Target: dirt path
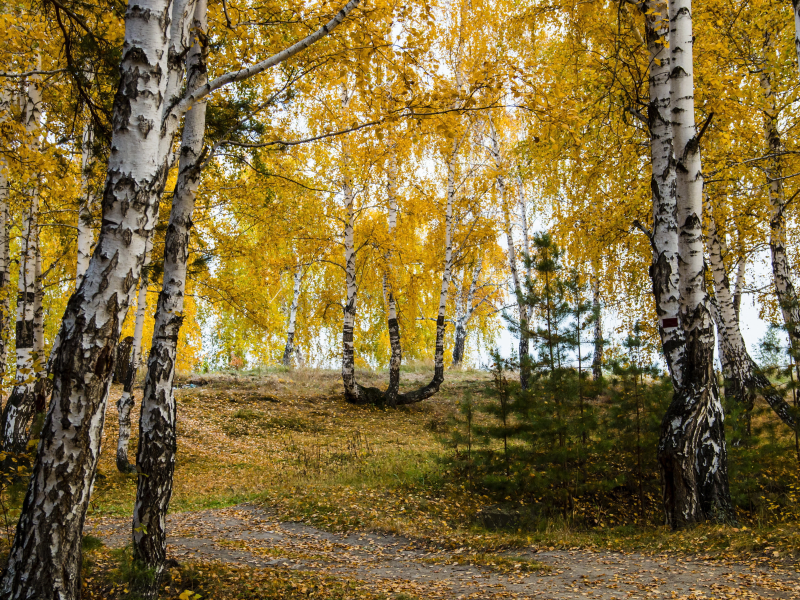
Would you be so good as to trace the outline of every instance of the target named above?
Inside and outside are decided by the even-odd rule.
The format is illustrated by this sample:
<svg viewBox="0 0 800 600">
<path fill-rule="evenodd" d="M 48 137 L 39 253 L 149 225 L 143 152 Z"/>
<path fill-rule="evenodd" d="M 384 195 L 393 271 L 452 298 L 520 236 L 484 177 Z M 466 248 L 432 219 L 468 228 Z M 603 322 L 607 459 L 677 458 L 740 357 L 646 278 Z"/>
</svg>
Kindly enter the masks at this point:
<svg viewBox="0 0 800 600">
<path fill-rule="evenodd" d="M 227 509 L 175 514 L 169 517 L 168 556 L 180 562 L 195 560 L 230 562 L 255 568 L 284 568 L 309 570 L 361 580 L 370 590 L 391 594 L 403 592 L 419 599 L 483 599 L 508 598 L 620 600 L 630 598 L 734 599 L 767 598 L 800 599 L 800 571 L 780 570 L 765 563 L 704 561 L 690 557 L 647 556 L 606 552 L 572 551 L 540 552 L 526 556 L 547 566 L 533 573 L 501 573 L 491 568 L 453 564 L 452 556 L 445 553 L 431 553 L 409 539 L 373 533 L 342 535 L 332 534 L 301 523 L 278 522 L 274 515 L 257 506 L 243 505 Z M 129 538 L 129 521 L 118 519 L 91 519 L 85 532 L 102 538 L 111 547 L 124 546 Z"/>
</svg>

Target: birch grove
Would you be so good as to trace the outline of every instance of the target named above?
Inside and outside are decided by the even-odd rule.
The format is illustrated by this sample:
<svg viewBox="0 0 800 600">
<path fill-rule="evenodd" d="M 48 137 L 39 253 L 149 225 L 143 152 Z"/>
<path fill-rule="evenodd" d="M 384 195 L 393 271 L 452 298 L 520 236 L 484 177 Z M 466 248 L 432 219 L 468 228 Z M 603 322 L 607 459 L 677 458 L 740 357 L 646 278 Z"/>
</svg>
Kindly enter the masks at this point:
<svg viewBox="0 0 800 600">
<path fill-rule="evenodd" d="M 794 133 L 800 123 L 800 2 L 792 0 L 793 24 L 784 7 L 760 0 L 741 3 L 648 0 L 586 6 L 480 0 L 398 5 L 376 0 L 268 5 L 190 0 L 128 0 L 126 8 L 77 3 L 18 4 L 0 11 L 0 378 L 4 385 L 0 448 L 3 476 L 28 486 L 21 506 L 12 505 L 7 528 L 20 512 L 0 586 L 0 598 L 80 598 L 84 525 L 106 456 L 116 463 L 115 481 L 137 481 L 131 520 L 132 562 L 153 575 L 133 592 L 155 599 L 167 581 L 167 515 L 175 488 L 180 398 L 174 388 L 195 374 L 222 371 L 233 378 L 318 369 L 337 372 L 324 401 L 380 406 L 389 420 L 397 408 L 426 401 L 469 420 L 467 468 L 472 469 L 474 405 L 448 404 L 465 371 L 492 369 L 505 429 L 512 430 L 506 409 L 539 411 L 552 374 L 576 375 L 581 432 L 563 429 L 551 440 L 566 452 L 589 446 L 594 410 L 636 414 L 636 437 L 656 411 L 625 380 L 659 395 L 660 442 L 647 449 L 660 470 L 664 521 L 674 530 L 705 522 L 733 523 L 741 506 L 727 474 L 729 460 L 755 460 L 762 426 L 780 443 L 800 439 L 796 380 L 800 382 L 800 304 L 795 281 L 800 267 L 800 149 Z M 567 388 L 552 393 L 553 414 L 541 414 L 530 447 L 546 446 L 545 425 L 568 415 Z M 135 463 L 130 455 L 138 366 L 145 364 Z M 102 448 L 109 398 L 116 402 L 115 449 Z M 121 338 L 132 338 L 128 368 L 116 364 Z M 643 513 L 641 450 L 637 447 L 636 498 Z M 504 477 L 511 480 L 509 441 L 518 431 L 503 438 Z M 121 387 L 111 387 L 114 368 L 126 373 Z M 463 441 L 453 434 L 453 453 L 461 460 Z M 583 469 L 575 486 L 591 479 Z"/>
</svg>

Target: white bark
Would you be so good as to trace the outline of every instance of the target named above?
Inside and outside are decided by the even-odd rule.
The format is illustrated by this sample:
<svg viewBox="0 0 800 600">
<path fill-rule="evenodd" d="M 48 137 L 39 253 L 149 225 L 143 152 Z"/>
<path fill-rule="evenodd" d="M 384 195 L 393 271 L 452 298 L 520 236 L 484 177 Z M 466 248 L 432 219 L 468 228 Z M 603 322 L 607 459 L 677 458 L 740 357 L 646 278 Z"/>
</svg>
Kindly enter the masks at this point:
<svg viewBox="0 0 800 600">
<path fill-rule="evenodd" d="M 513 286 L 520 318 L 519 329 L 519 342 L 520 384 L 523 389 L 527 389 L 529 382 L 529 367 L 528 363 L 529 349 L 528 322 L 528 307 L 524 300 L 524 292 L 521 284 L 517 266 L 516 251 L 513 236 L 510 209 L 508 205 L 505 178 L 502 174 L 504 166 L 498 135 L 492 119 L 489 118 L 489 132 L 491 144 L 491 153 L 494 159 L 498 174 L 496 178 L 496 185 L 504 216 L 508 257 Z"/>
<path fill-rule="evenodd" d="M 764 114 L 764 131 L 770 157 L 765 170 L 769 186 L 768 193 L 771 208 L 770 225 L 770 251 L 774 286 L 794 356 L 800 356 L 800 301 L 792 281 L 791 268 L 786 251 L 786 221 L 784 212 L 786 203 L 783 181 L 782 161 L 780 154 L 783 150 L 783 146 L 778 128 L 778 111 L 772 87 L 771 74 L 766 64 L 760 73 L 760 82 L 766 103 Z M 773 42 L 768 38 L 765 45 L 765 52 L 769 53 Z"/>
<path fill-rule="evenodd" d="M 82 138 L 81 153 L 81 200 L 78 217 L 76 280 L 75 289 L 79 288 L 89 264 L 92 245 L 94 241 L 93 224 L 93 211 L 97 194 L 92 183 L 92 169 L 94 161 L 93 150 L 94 137 L 91 120 L 87 119 Z"/>
<path fill-rule="evenodd" d="M 295 268 L 293 278 L 293 292 L 291 304 L 289 310 L 287 329 L 287 339 L 282 360 L 282 364 L 287 367 L 292 365 L 295 350 L 294 343 L 297 313 L 301 291 L 302 278 L 303 274 L 302 269 L 302 265 L 298 264 Z"/>
<path fill-rule="evenodd" d="M 794 17 L 795 35 L 795 45 L 796 55 L 798 63 L 798 68 L 800 71 L 800 0 L 792 0 L 792 4 Z"/>
<path fill-rule="evenodd" d="M 604 348 L 600 283 L 599 277 L 596 266 L 592 279 L 592 287 L 593 293 L 592 308 L 594 319 L 594 348 L 592 364 L 593 378 L 596 382 L 602 378 L 602 371 Z"/>
<path fill-rule="evenodd" d="M 9 331 L 10 313 L 9 289 L 10 279 L 9 234 L 10 221 L 9 217 L 8 194 L 8 180 L 7 165 L 4 159 L 0 155 L 0 383 L 4 379 L 7 367 L 8 349 L 10 335 Z M 0 123 L 6 120 L 10 104 L 10 98 L 4 92 L 0 92 Z"/>
<path fill-rule="evenodd" d="M 39 333 L 36 326 L 37 300 L 42 300 L 37 292 L 37 261 L 39 257 L 39 193 L 35 176 L 31 176 L 31 181 L 27 182 L 26 189 L 29 203 L 24 212 L 20 252 L 16 317 L 16 370 L 15 383 L 3 413 L 2 450 L 11 453 L 20 453 L 26 450 L 29 437 L 29 430 L 35 409 L 35 389 L 37 378 L 42 368 L 43 340 L 41 329 L 41 304 L 39 308 Z M 32 77 L 28 84 L 23 119 L 31 150 L 35 152 L 39 146 L 38 136 L 41 123 L 41 94 L 38 77 Z"/>
<path fill-rule="evenodd" d="M 652 14 L 645 14 L 647 44 L 650 57 L 648 121 L 651 139 L 651 188 L 653 195 L 653 229 L 650 235 L 653 252 L 653 260 L 650 268 L 660 335 L 664 354 L 674 384 L 679 387 L 684 379 L 680 358 L 684 343 L 684 333 L 679 320 L 678 225 L 677 215 L 675 157 L 673 150 L 673 131 L 671 119 L 670 71 L 672 58 L 665 45 L 670 38 L 667 0 L 652 0 L 644 4 L 644 9 Z"/>
<path fill-rule="evenodd" d="M 793 430 L 796 424 L 790 407 L 761 372 L 749 354 L 740 329 L 740 325 L 724 262 L 723 249 L 723 241 L 718 231 L 709 200 L 706 195 L 706 218 L 708 234 L 707 238 L 709 265 L 713 278 L 715 294 L 713 312 L 717 327 L 720 351 L 720 360 L 727 389 L 748 413 L 752 408 L 756 393 L 762 394 L 772 409 Z M 744 264 L 743 257 L 739 264 Z"/>
<path fill-rule="evenodd" d="M 142 586 L 139 593 L 148 598 L 157 597 L 166 557 L 166 516 L 171 497 L 176 447 L 176 408 L 173 390 L 178 338 L 182 324 L 190 231 L 200 177 L 206 113 L 206 103 L 198 103 L 186 116 L 182 135 L 178 177 L 165 239 L 163 281 L 156 311 L 153 336 L 144 388 L 140 421 L 140 439 L 137 454 L 137 469 L 142 475 L 138 480 L 132 526 L 134 557 L 155 573 L 153 579 Z M 192 30 L 197 35 L 187 57 L 187 89 L 198 89 L 206 83 L 207 31 L 207 13 L 206 0 L 196 0 Z"/>
<path fill-rule="evenodd" d="M 286 49 L 262 61 L 251 66 L 226 73 L 207 83 L 190 94 L 177 105 L 171 114 L 178 119 L 196 103 L 214 91 L 229 84 L 247 79 L 283 62 L 312 45 L 327 35 L 342 23 L 345 18 L 360 4 L 360 0 L 350 0 L 335 16 L 318 30 Z"/>
<path fill-rule="evenodd" d="M 141 349 L 145 317 L 147 312 L 147 296 L 149 281 L 149 271 L 144 267 L 140 277 L 133 337 L 129 357 L 129 364 L 125 372 L 126 376 L 123 382 L 123 392 L 117 402 L 118 418 L 118 441 L 116 455 L 116 462 L 118 470 L 123 473 L 130 473 L 135 472 L 135 466 L 130 463 L 128 456 L 131 431 L 131 412 L 135 403 L 133 392 L 134 386 L 141 360 Z M 145 265 L 149 265 L 152 246 L 152 239 L 148 239 L 145 256 Z"/>
<path fill-rule="evenodd" d="M 452 366 L 460 366 L 463 361 L 465 352 L 467 333 L 468 333 L 467 326 L 477 307 L 475 300 L 475 295 L 479 278 L 482 268 L 482 257 L 479 256 L 469 277 L 465 268 L 462 275 L 461 290 L 456 302 L 455 335 Z M 465 298 L 464 293 L 464 289 L 466 281 L 469 281 L 469 287 Z"/>
<path fill-rule="evenodd" d="M 111 147 L 103 203 L 103 220 L 96 248 L 82 283 L 68 303 L 59 335 L 60 343 L 53 363 L 54 391 L 41 436 L 39 448 L 8 562 L 0 584 L 0 596 L 10 600 L 39 597 L 70 600 L 79 596 L 81 531 L 97 466 L 108 388 L 119 329 L 134 295 L 144 257 L 146 243 L 155 224 L 159 202 L 167 176 L 163 137 L 172 138 L 171 124 L 162 129 L 163 105 L 167 95 L 167 84 L 176 65 L 170 59 L 170 27 L 181 28 L 182 13 L 174 13 L 170 0 L 129 0 L 120 72 L 121 81 L 115 101 Z"/>
<path fill-rule="evenodd" d="M 679 259 L 680 306 L 679 317 L 685 338 L 676 358 L 681 367 L 681 382 L 676 387 L 672 402 L 664 418 L 659 446 L 659 459 L 663 474 L 666 521 L 674 528 L 705 520 L 726 520 L 732 518 L 732 507 L 729 493 L 723 411 L 713 370 L 714 335 L 704 278 L 702 216 L 703 181 L 699 148 L 694 116 L 693 43 L 691 0 L 671 0 L 669 5 L 671 69 L 670 74 L 672 126 L 676 161 L 677 230 Z"/>
<path fill-rule="evenodd" d="M 383 291 L 387 314 L 387 325 L 390 341 L 391 353 L 389 367 L 389 381 L 385 395 L 385 402 L 387 406 L 396 406 L 399 389 L 400 369 L 402 358 L 402 350 L 400 340 L 400 332 L 393 286 L 392 267 L 392 253 L 391 248 L 397 223 L 398 200 L 397 195 L 397 171 L 396 146 L 391 155 L 387 171 L 388 221 L 387 226 L 390 246 L 385 255 L 385 261 L 386 265 L 383 277 Z"/>
</svg>

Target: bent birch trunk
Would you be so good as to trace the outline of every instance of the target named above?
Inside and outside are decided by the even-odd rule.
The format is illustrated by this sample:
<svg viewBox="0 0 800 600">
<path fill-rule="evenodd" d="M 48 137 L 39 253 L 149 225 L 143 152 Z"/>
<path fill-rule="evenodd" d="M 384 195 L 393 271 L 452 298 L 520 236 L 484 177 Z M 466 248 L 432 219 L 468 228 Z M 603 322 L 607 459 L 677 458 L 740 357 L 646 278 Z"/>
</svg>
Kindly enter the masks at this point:
<svg viewBox="0 0 800 600">
<path fill-rule="evenodd" d="M 709 263 L 713 278 L 715 295 L 714 314 L 719 337 L 720 357 L 726 390 L 748 414 L 752 409 L 756 394 L 761 394 L 780 419 L 794 431 L 796 424 L 792 410 L 780 394 L 763 374 L 749 353 L 742 335 L 727 272 L 724 264 L 723 245 L 711 209 L 710 200 L 706 196 L 706 205 L 707 239 Z M 742 258 L 740 265 L 744 263 Z"/>
</svg>

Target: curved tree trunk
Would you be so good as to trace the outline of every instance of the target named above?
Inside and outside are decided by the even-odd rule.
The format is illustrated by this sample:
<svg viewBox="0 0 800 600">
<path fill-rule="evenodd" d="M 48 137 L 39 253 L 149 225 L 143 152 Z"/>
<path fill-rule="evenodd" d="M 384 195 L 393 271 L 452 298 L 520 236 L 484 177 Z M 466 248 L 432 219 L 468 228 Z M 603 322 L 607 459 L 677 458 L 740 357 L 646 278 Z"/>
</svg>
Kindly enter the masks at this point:
<svg viewBox="0 0 800 600">
<path fill-rule="evenodd" d="M 152 240 L 148 240 L 145 258 L 145 265 L 140 276 L 134 333 L 129 354 L 129 363 L 124 371 L 123 392 L 117 402 L 118 418 L 118 441 L 116 455 L 116 464 L 119 471 L 123 473 L 132 473 L 137 472 L 135 466 L 129 462 L 129 444 L 131 432 L 131 412 L 135 403 L 133 391 L 138 370 L 141 361 L 140 357 L 144 325 L 147 310 L 147 294 L 149 282 L 149 274 L 147 266 L 150 262 L 150 254 L 152 246 Z"/>
<path fill-rule="evenodd" d="M 200 102 L 186 115 L 182 136 L 178 177 L 165 239 L 163 283 L 156 310 L 154 329 L 140 416 L 140 435 L 136 463 L 139 476 L 132 526 L 134 557 L 154 575 L 138 592 L 146 598 L 156 598 L 165 563 L 166 545 L 166 515 L 172 491 L 176 446 L 176 408 L 173 390 L 178 337 L 182 323 L 189 240 L 196 195 L 199 184 L 205 125 L 206 104 Z M 187 89 L 196 89 L 206 83 L 207 31 L 206 0 L 197 0 L 192 29 L 197 35 L 187 58 Z"/>
<path fill-rule="evenodd" d="M 444 339 L 446 326 L 445 316 L 452 269 L 452 232 L 453 209 L 456 192 L 456 163 L 459 146 L 459 142 L 454 140 L 447 164 L 448 172 L 446 205 L 445 212 L 445 259 L 439 298 L 439 303 L 436 324 L 436 331 L 434 365 L 434 376 L 428 384 L 415 390 L 399 394 L 397 404 L 404 405 L 420 402 L 436 394 L 444 380 Z"/>
<path fill-rule="evenodd" d="M 292 302 L 290 306 L 287 330 L 287 338 L 281 364 L 288 367 L 292 366 L 295 352 L 294 340 L 296 327 L 296 318 L 301 290 L 302 278 L 302 265 L 298 264 L 295 269 L 293 280 L 293 291 Z"/>
<path fill-rule="evenodd" d="M 133 298 L 144 259 L 146 242 L 154 227 L 167 173 L 166 160 L 178 119 L 167 118 L 162 127 L 163 106 L 175 103 L 181 87 L 183 64 L 169 58 L 181 55 L 186 33 L 185 2 L 175 0 L 129 0 L 120 72 L 121 82 L 115 99 L 111 148 L 103 202 L 103 219 L 97 244 L 82 284 L 70 298 L 62 322 L 59 345 L 53 364 L 54 388 L 30 482 L 0 586 L 0 594 L 4 599 L 45 598 L 73 599 L 79 597 L 82 528 L 97 467 L 108 389 L 121 324 Z"/>
<path fill-rule="evenodd" d="M 794 430 L 796 425 L 791 409 L 783 398 L 764 375 L 750 356 L 741 332 L 738 316 L 724 263 L 723 246 L 711 208 L 710 201 L 706 195 L 706 211 L 708 256 L 715 289 L 715 308 L 713 312 L 719 337 L 720 357 L 726 389 L 748 413 L 752 409 L 756 394 L 761 394 L 782 421 Z M 744 264 L 744 259 L 740 259 L 740 265 Z M 744 417 L 749 420 L 749 414 Z"/>
<path fill-rule="evenodd" d="M 389 382 L 384 397 L 385 404 L 390 407 L 396 405 L 399 391 L 400 371 L 402 360 L 402 350 L 399 323 L 397 317 L 396 302 L 392 285 L 391 268 L 392 254 L 391 247 L 385 254 L 386 269 L 383 276 L 383 287 L 384 297 L 387 309 L 387 324 L 391 353 L 389 365 Z M 389 241 L 391 245 L 396 227 L 398 206 L 397 199 L 397 172 L 396 155 L 392 154 L 388 169 L 387 195 L 389 203 L 388 224 Z"/>
<path fill-rule="evenodd" d="M 708 520 L 727 521 L 734 517 L 728 485 L 727 459 L 723 413 L 713 368 L 714 346 L 715 339 L 705 286 L 703 256 L 702 207 L 703 182 L 698 135 L 695 128 L 691 0 L 672 0 L 669 5 L 671 69 L 670 73 L 673 138 L 676 166 L 680 302 L 679 321 L 686 337 L 677 357 L 682 367 L 682 380 L 678 386 L 662 423 L 658 454 L 663 476 L 666 521 L 674 528 Z"/>
</svg>

